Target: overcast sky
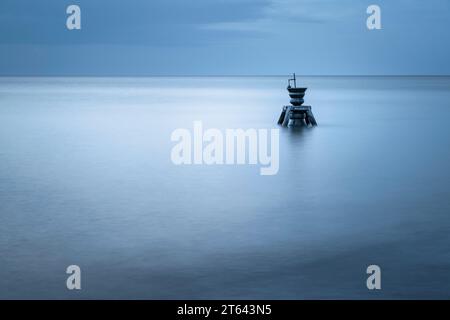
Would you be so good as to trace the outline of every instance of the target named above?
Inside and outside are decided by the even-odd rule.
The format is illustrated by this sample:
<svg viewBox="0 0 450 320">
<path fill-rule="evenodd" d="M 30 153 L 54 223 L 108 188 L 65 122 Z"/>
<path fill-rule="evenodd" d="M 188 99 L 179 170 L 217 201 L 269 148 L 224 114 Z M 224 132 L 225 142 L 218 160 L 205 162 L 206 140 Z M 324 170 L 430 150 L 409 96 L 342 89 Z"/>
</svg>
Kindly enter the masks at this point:
<svg viewBox="0 0 450 320">
<path fill-rule="evenodd" d="M 307 75 L 321 75 L 450 74 L 450 0 L 372 0 L 114 0 L 0 0 L 0 75 L 270 75 L 279 75 L 294 72 Z M 69 31 L 66 27 L 66 7 L 74 3 L 81 7 L 82 30 Z M 381 6 L 382 30 L 369 31 L 366 26 L 366 9 L 371 3 Z"/>
</svg>

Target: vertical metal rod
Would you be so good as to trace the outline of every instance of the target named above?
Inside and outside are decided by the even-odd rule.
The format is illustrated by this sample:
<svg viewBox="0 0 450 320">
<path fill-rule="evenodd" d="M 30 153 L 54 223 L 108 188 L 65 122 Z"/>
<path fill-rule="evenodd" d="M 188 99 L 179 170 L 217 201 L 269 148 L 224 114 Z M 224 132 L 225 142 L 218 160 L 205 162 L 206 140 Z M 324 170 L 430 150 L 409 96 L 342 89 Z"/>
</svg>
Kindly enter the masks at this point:
<svg viewBox="0 0 450 320">
<path fill-rule="evenodd" d="M 293 74 L 294 78 L 294 86 L 296 89 L 296 77 L 295 73 Z"/>
</svg>

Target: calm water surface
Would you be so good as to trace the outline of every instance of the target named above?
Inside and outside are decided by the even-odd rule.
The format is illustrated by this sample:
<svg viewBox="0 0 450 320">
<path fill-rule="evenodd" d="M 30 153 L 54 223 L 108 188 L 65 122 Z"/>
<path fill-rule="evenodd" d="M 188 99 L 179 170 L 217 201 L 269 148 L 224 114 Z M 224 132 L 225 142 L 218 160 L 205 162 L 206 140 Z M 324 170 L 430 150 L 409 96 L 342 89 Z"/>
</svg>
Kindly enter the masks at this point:
<svg viewBox="0 0 450 320">
<path fill-rule="evenodd" d="M 289 298 L 450 298 L 450 78 L 303 78 L 298 81 L 309 88 L 305 100 L 312 106 L 319 126 L 312 129 L 280 129 L 280 169 L 276 176 L 260 176 L 258 166 L 174 166 L 170 159 L 170 133 L 177 128 L 192 128 L 194 120 L 201 120 L 205 128 L 275 128 L 282 105 L 288 102 L 285 78 L 0 78 L 0 298 L 237 298 Z M 382 291 L 370 292 L 366 289 L 366 266 L 377 263 L 382 269 Z M 65 268 L 73 263 L 82 268 L 82 291 L 67 291 Z"/>
</svg>

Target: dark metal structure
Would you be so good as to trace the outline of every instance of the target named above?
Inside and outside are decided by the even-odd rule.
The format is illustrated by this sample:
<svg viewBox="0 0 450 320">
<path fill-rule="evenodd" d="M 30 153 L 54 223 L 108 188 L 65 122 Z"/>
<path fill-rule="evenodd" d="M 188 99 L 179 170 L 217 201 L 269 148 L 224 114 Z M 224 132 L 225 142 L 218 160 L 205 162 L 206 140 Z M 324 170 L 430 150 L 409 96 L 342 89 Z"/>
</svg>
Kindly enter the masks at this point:
<svg viewBox="0 0 450 320">
<path fill-rule="evenodd" d="M 278 124 L 286 127 L 291 126 L 297 126 L 301 125 L 312 126 L 317 126 L 317 123 L 311 110 L 311 106 L 303 106 L 305 93 L 308 88 L 300 87 L 296 87 L 296 77 L 294 72 L 292 79 L 288 79 L 288 85 L 287 89 L 290 97 L 290 101 L 291 105 L 285 106 L 283 107 L 282 112 L 278 121 Z M 295 83 L 292 88 L 291 82 Z"/>
</svg>

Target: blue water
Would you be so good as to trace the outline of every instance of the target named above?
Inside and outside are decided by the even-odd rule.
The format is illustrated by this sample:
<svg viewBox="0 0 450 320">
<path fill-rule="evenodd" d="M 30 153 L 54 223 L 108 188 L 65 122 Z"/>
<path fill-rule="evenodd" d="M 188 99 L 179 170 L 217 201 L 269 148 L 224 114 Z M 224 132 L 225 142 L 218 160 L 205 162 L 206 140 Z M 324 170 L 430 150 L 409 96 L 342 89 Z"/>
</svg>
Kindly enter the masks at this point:
<svg viewBox="0 0 450 320">
<path fill-rule="evenodd" d="M 370 298 L 450 298 L 450 78 L 350 78 L 299 78 L 299 83 L 309 87 L 305 99 L 312 107 L 319 126 L 315 128 L 280 129 L 280 169 L 276 176 L 260 176 L 258 166 L 174 166 L 170 159 L 171 148 L 170 133 L 177 128 L 192 128 L 194 120 L 201 120 L 205 128 L 275 128 L 282 106 L 288 102 L 285 77 L 261 78 L 0 78 L 0 298 L 86 298 L 167 299 L 228 298 L 239 299 Z M 382 272 L 382 290 L 370 292 L 366 287 L 366 267 L 372 264 L 380 265 Z M 66 266 L 78 264 L 82 271 L 82 291 L 66 290 Z"/>
</svg>

